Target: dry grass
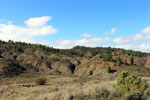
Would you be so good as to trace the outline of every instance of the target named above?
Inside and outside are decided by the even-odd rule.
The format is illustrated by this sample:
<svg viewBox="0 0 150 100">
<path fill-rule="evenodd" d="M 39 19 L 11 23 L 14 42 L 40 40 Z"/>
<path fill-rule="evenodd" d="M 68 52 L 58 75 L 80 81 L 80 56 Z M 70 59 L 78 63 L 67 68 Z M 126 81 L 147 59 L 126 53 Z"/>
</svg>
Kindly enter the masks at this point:
<svg viewBox="0 0 150 100">
<path fill-rule="evenodd" d="M 48 80 L 47 84 L 42 86 L 37 86 L 34 82 L 28 83 L 23 83 L 7 85 L 1 85 L 0 88 L 0 100 L 70 100 L 70 97 L 73 96 L 80 96 L 89 94 L 93 94 L 97 93 L 100 89 L 105 88 L 109 90 L 113 90 L 113 84 L 117 83 L 114 81 L 116 80 L 110 81 L 105 81 L 89 78 L 84 78 L 73 76 L 66 76 L 54 75 L 50 75 L 46 77 L 48 78 Z M 26 85 L 31 85 L 31 87 L 26 87 Z"/>
<path fill-rule="evenodd" d="M 91 76 L 80 76 L 78 77 L 74 75 L 70 76 L 60 75 L 45 75 L 47 78 L 48 79 L 46 85 L 41 86 L 37 85 L 36 86 L 35 80 L 39 75 L 28 76 L 28 75 L 16 77 L 14 78 L 9 78 L 1 80 L 2 81 L 16 81 L 17 84 L 1 85 L 0 86 L 0 100 L 72 100 L 70 99 L 73 95 L 73 97 L 79 97 L 85 95 L 90 95 L 98 93 L 103 89 L 106 89 L 113 92 L 114 91 L 115 91 L 114 85 L 116 84 L 116 78 L 119 73 L 117 73 L 122 71 L 121 70 L 117 70 L 117 72 L 109 74 L 104 69 L 100 71 L 99 71 L 99 74 L 97 74 L 98 72 L 94 72 L 95 73 Z M 143 76 L 142 79 L 150 83 L 150 78 L 145 76 Z"/>
</svg>

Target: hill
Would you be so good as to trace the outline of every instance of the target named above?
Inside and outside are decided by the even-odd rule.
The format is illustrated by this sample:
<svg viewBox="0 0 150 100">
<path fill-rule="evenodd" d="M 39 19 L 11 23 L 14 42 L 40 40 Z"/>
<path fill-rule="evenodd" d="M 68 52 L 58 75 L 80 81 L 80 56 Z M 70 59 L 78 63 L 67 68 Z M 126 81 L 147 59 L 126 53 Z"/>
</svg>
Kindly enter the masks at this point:
<svg viewBox="0 0 150 100">
<path fill-rule="evenodd" d="M 127 50 L 114 48 L 106 47 L 108 48 L 101 47 L 91 48 L 89 47 L 77 46 L 71 49 L 57 49 L 50 47 L 38 44 L 31 44 L 19 42 L 14 42 L 10 40 L 9 42 L 0 41 L 0 62 L 1 72 L 2 70 L 5 65 L 10 65 L 14 63 L 17 63 L 17 65 L 21 66 L 25 69 L 21 72 L 28 72 L 32 71 L 53 73 L 70 74 L 77 74 L 77 75 L 85 73 L 89 73 L 89 71 L 94 71 L 91 73 L 95 73 L 102 68 L 109 66 L 113 67 L 119 65 L 116 63 L 120 63 L 119 66 L 128 66 L 133 65 L 141 67 L 150 67 L 149 58 L 150 60 L 150 55 L 149 53 L 145 53 L 138 51 Z M 130 62 L 131 58 L 133 61 L 133 63 Z M 16 66 L 16 64 L 13 65 Z"/>
<path fill-rule="evenodd" d="M 103 47 L 97 47 L 95 48 L 79 46 L 74 47 L 71 49 L 57 49 L 43 45 L 39 44 L 32 44 L 21 42 L 14 42 L 10 40 L 9 42 L 0 41 L 0 78 L 1 76 L 0 85 L 1 83 L 0 91 L 0 99 L 3 100 L 65 100 L 125 100 L 145 100 L 149 98 L 148 93 L 150 93 L 149 88 L 150 78 L 149 79 L 150 73 L 150 53 L 146 53 L 138 51 L 126 50 L 117 48 Z M 40 76 L 45 76 L 49 81 L 43 86 L 36 85 L 35 80 Z M 117 77 L 121 81 L 117 81 Z M 123 85 L 122 81 L 126 82 Z M 123 73 L 122 71 L 128 71 Z M 141 79 L 137 77 L 139 75 Z M 138 85 L 136 84 L 141 84 L 143 85 Z M 131 75 L 128 73 L 132 73 Z M 142 78 L 142 82 L 140 81 Z M 137 86 L 135 87 L 135 83 Z"/>
</svg>

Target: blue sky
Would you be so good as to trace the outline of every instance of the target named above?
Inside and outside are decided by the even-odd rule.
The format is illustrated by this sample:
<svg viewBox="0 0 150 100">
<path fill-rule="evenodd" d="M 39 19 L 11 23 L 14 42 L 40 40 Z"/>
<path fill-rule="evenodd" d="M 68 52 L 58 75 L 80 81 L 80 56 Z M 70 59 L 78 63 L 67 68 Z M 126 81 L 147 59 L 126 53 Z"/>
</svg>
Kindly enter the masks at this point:
<svg viewBox="0 0 150 100">
<path fill-rule="evenodd" d="M 22 41 L 34 43 L 40 43 L 44 44 L 58 48 L 70 48 L 77 45 L 88 46 L 92 47 L 101 46 L 105 46 L 118 47 L 128 49 L 138 50 L 148 52 L 150 51 L 150 8 L 149 3 L 150 5 L 150 0 L 0 0 L 0 39 L 7 41 L 7 40 Z"/>
</svg>

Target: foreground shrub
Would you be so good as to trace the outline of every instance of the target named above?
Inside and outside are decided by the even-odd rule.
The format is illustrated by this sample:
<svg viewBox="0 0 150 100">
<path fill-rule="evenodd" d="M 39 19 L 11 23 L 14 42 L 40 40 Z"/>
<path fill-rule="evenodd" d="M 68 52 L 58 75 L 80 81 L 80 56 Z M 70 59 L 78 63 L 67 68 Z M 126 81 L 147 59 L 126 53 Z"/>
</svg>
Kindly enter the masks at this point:
<svg viewBox="0 0 150 100">
<path fill-rule="evenodd" d="M 39 85 L 45 85 L 47 81 L 47 78 L 45 77 L 39 77 L 35 82 Z"/>
<path fill-rule="evenodd" d="M 116 87 L 116 91 L 110 92 L 112 91 L 104 90 L 99 91 L 95 94 L 93 94 L 85 95 L 76 99 L 76 98 L 72 100 L 150 100 L 147 98 L 150 98 L 150 85 L 142 81 L 141 78 L 135 75 L 133 75 L 128 72 L 122 72 L 118 77 Z"/>
<path fill-rule="evenodd" d="M 142 83 L 141 78 L 140 78 L 137 76 L 133 75 L 128 72 L 122 72 L 118 78 L 117 81 L 117 85 L 120 86 L 131 87 L 136 88 L 140 88 L 140 87 Z"/>
<path fill-rule="evenodd" d="M 117 87 L 116 92 L 118 96 L 119 96 L 124 100 L 142 100 L 143 97 L 149 93 L 149 86 L 148 84 L 141 81 L 141 78 L 135 75 L 133 75 L 128 72 L 122 72 L 118 78 L 117 81 Z"/>
<path fill-rule="evenodd" d="M 89 76 L 93 75 L 93 71 L 90 71 L 89 74 Z"/>
</svg>

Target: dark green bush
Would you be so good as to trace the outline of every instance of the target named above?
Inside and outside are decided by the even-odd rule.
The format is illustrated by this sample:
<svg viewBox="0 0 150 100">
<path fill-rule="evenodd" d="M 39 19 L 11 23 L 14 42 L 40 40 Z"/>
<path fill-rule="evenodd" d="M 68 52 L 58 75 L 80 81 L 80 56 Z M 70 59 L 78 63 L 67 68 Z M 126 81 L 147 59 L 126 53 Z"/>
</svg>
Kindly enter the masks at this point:
<svg viewBox="0 0 150 100">
<path fill-rule="evenodd" d="M 142 84 L 141 80 L 142 79 L 137 76 L 133 75 L 128 72 L 122 72 L 118 78 L 117 80 L 117 84 L 118 86 L 122 86 L 131 87 L 140 88 L 141 84 Z"/>
<path fill-rule="evenodd" d="M 126 100 L 142 100 L 142 99 L 145 95 L 149 95 L 149 90 L 150 92 L 149 88 L 150 86 L 146 83 L 141 81 L 141 78 L 135 75 L 133 75 L 128 72 L 122 72 L 118 78 L 117 81 L 117 89 L 116 91 L 117 95 L 121 97 Z"/>
<path fill-rule="evenodd" d="M 103 61 L 112 61 L 112 54 L 106 54 L 105 56 L 104 54 Z"/>
<path fill-rule="evenodd" d="M 90 76 L 93 75 L 93 71 L 90 71 L 89 74 Z"/>
<path fill-rule="evenodd" d="M 129 60 L 131 65 L 135 64 L 134 63 L 134 60 L 132 56 L 131 56 Z"/>
<path fill-rule="evenodd" d="M 111 73 L 111 67 L 109 66 L 106 67 L 106 72 Z"/>
<path fill-rule="evenodd" d="M 117 66 L 118 64 L 119 68 L 122 63 L 122 61 L 120 57 L 119 56 L 116 60 Z"/>
</svg>

